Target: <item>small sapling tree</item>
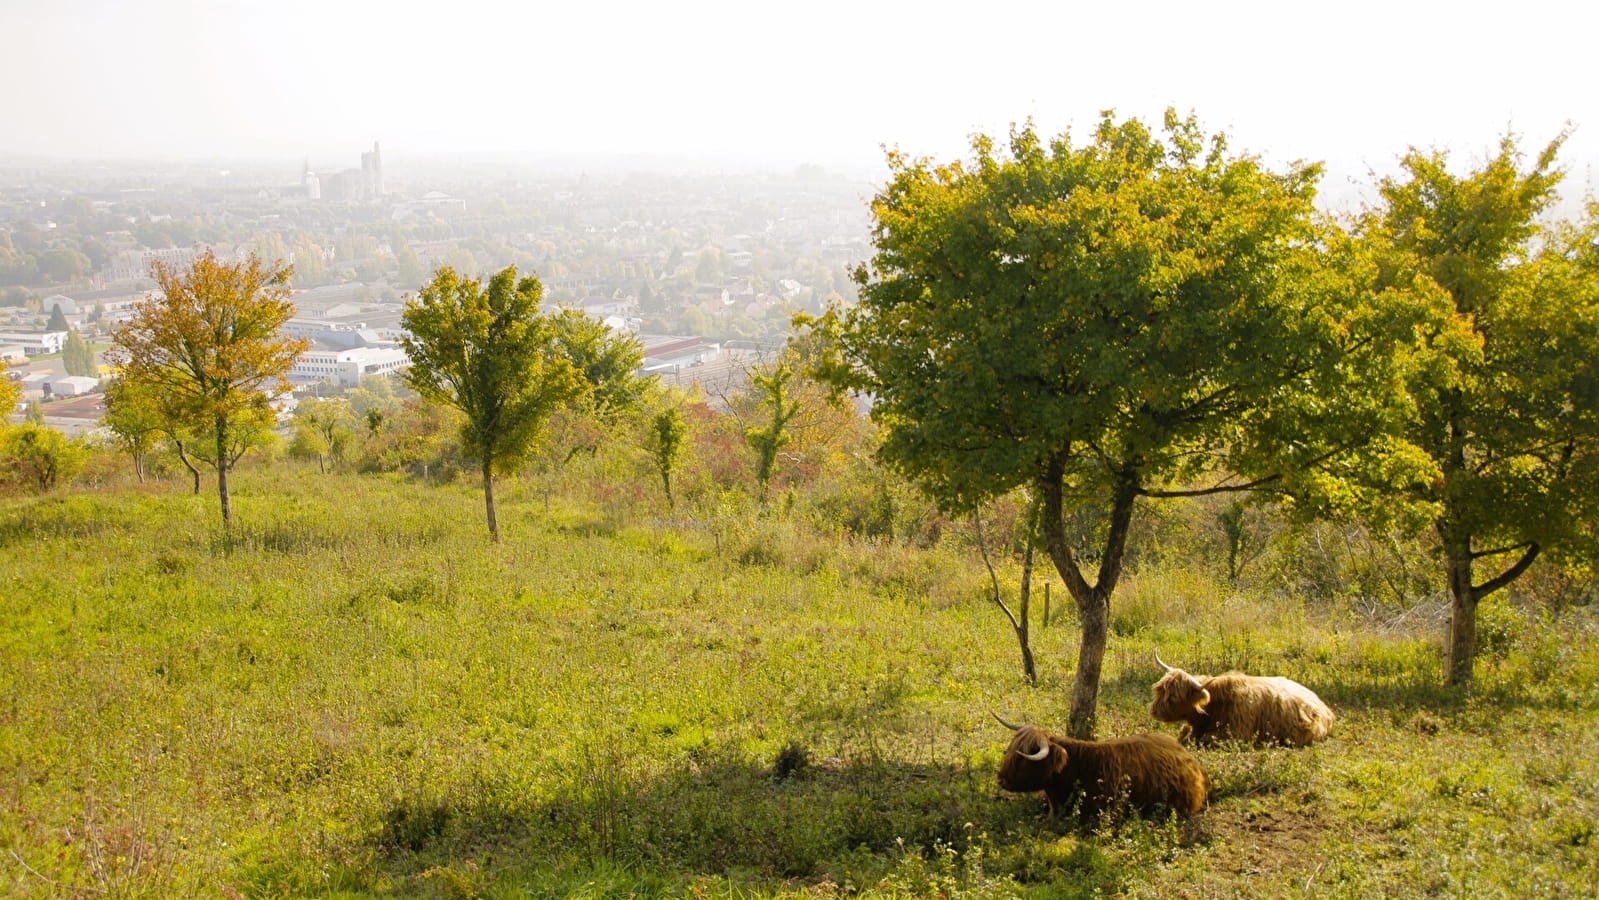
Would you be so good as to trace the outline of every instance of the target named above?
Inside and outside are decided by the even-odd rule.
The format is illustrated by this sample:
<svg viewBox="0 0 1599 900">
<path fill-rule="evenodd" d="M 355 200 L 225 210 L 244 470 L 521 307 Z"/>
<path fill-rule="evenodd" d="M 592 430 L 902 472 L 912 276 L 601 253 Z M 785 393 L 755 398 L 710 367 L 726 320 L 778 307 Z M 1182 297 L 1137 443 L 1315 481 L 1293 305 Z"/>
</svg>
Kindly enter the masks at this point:
<svg viewBox="0 0 1599 900">
<path fill-rule="evenodd" d="M 169 433 L 185 432 L 203 438 L 206 448 L 192 447 L 195 455 L 215 467 L 223 528 L 231 528 L 232 514 L 228 475 L 233 466 L 274 419 L 271 402 L 274 393 L 287 389 L 287 372 L 309 342 L 282 336 L 279 329 L 294 313 L 287 284 L 293 267 L 269 267 L 254 255 L 238 263 L 223 263 L 209 249 L 185 269 L 158 262 L 152 264 L 152 275 L 162 290 L 159 296 L 135 306 L 133 317 L 115 332 L 112 349 L 123 379 L 148 391 Z"/>
<path fill-rule="evenodd" d="M 324 400 L 309 398 L 299 403 L 294 416 L 294 434 L 289 447 L 290 455 L 302 458 L 315 458 L 319 465 L 319 471 L 326 474 L 330 463 L 336 464 L 346 459 L 354 442 L 356 421 L 348 401 L 341 399 Z"/>
<path fill-rule="evenodd" d="M 101 422 L 111 433 L 114 446 L 129 454 L 133 463 L 137 480 L 142 484 L 145 474 L 145 462 L 151 452 L 155 449 L 167 428 L 152 393 L 139 383 L 117 378 L 108 385 L 105 391 L 106 410 Z"/>
<path fill-rule="evenodd" d="M 992 560 L 982 525 L 981 509 L 974 509 L 972 513 L 973 528 L 978 548 L 990 577 L 992 600 L 1005 616 L 1019 645 L 1024 679 L 1029 686 L 1037 686 L 1036 660 L 1030 642 L 1030 612 L 1038 519 L 1038 503 L 1030 502 L 1026 510 L 1025 534 L 1021 576 L 1015 611 L 1005 601 L 998 575 Z"/>
<path fill-rule="evenodd" d="M 477 279 L 462 278 L 450 267 L 440 267 L 433 280 L 408 302 L 401 319 L 409 335 L 402 341 L 412 361 L 404 380 L 425 400 L 455 408 L 462 414 L 461 437 L 465 453 L 479 463 L 489 534 L 496 543 L 501 541 L 494 496 L 494 479 L 499 473 L 513 471 L 524 462 L 552 413 L 584 391 L 583 375 L 563 351 L 555 324 L 538 309 L 543 287 L 535 276 L 519 277 L 514 266 L 494 274 L 486 286 Z"/>
<path fill-rule="evenodd" d="M 669 508 L 676 508 L 671 481 L 687 435 L 687 425 L 676 406 L 669 406 L 656 414 L 651 421 L 650 440 L 649 448 L 656 471 L 660 476 Z"/>
</svg>

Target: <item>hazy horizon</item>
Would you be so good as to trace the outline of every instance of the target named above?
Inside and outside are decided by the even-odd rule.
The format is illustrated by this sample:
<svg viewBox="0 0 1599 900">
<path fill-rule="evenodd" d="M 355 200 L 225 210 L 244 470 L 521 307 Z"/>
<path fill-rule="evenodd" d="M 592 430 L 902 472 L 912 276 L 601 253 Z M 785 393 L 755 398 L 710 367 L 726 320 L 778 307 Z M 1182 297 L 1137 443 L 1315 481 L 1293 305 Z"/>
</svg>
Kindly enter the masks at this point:
<svg viewBox="0 0 1599 900">
<path fill-rule="evenodd" d="M 0 0 L 0 30 L 21 38 L 1 60 L 0 157 L 115 161 L 304 160 L 321 167 L 358 166 L 359 154 L 381 140 L 386 164 L 450 157 L 512 162 L 590 158 L 780 166 L 809 163 L 851 172 L 881 169 L 884 146 L 941 159 L 965 156 L 972 133 L 997 135 L 1030 116 L 1042 132 L 1088 134 L 1103 108 L 1155 122 L 1167 107 L 1196 114 L 1207 131 L 1227 131 L 1234 149 L 1277 161 L 1325 160 L 1332 179 L 1388 170 L 1408 146 L 1445 148 L 1463 159 L 1481 159 L 1511 130 L 1530 156 L 1570 124 L 1577 127 L 1560 156 L 1578 190 L 1591 190 L 1599 157 L 1599 103 L 1588 91 L 1586 34 L 1565 6 L 1545 0 L 1519 5 L 1512 16 L 1439 5 L 1356 2 L 1316 15 L 1274 2 L 1156 3 L 1133 13 L 1003 1 L 960 16 L 920 4 L 817 2 L 798 9 L 753 10 L 743 3 L 508 5 L 472 0 L 451 3 L 149 0 L 140 2 Z"/>
</svg>

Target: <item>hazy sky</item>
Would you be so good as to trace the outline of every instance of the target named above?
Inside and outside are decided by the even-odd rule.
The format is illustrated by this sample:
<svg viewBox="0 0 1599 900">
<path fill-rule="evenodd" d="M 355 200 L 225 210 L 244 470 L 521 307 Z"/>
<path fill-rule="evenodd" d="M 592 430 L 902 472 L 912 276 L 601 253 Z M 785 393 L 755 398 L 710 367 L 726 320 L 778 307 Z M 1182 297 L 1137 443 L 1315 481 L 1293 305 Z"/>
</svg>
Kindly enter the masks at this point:
<svg viewBox="0 0 1599 900">
<path fill-rule="evenodd" d="M 1338 172 L 1385 170 L 1408 145 L 1447 147 L 1462 157 L 1481 157 L 1508 128 L 1540 147 L 1569 122 L 1579 127 L 1562 155 L 1576 184 L 1589 184 L 1599 155 L 1599 97 L 1594 78 L 1594 16 L 1573 0 L 1297 3 L 1287 0 L 1260 2 L 890 2 L 822 0 L 782 5 L 761 0 L 660 2 L 431 0 L 0 0 L 0 152 L 84 157 L 311 158 L 316 165 L 357 165 L 359 152 L 381 139 L 387 161 L 440 152 L 661 154 L 750 161 L 877 164 L 884 144 L 941 158 L 964 155 L 972 131 L 1003 134 L 1010 123 L 1032 116 L 1045 133 L 1090 130 L 1101 108 L 1157 120 L 1166 106 L 1197 113 L 1206 129 L 1229 131 L 1235 147 L 1276 159 L 1324 159 Z"/>
</svg>

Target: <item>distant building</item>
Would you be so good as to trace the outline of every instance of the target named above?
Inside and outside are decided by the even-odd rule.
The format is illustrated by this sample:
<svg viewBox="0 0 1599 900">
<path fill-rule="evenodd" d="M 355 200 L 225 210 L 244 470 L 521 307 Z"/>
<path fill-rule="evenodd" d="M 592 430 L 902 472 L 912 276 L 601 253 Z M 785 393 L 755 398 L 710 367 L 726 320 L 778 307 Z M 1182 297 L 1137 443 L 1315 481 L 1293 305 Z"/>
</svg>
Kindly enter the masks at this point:
<svg viewBox="0 0 1599 900">
<path fill-rule="evenodd" d="M 334 172 L 315 173 L 311 171 L 308 160 L 302 175 L 302 187 L 308 199 L 321 199 L 333 202 L 354 202 L 380 200 L 386 193 L 382 168 L 381 153 L 378 143 L 374 142 L 372 151 L 361 153 L 361 167 Z"/>
<path fill-rule="evenodd" d="M 429 191 L 420 198 L 408 201 L 403 206 L 404 210 L 413 213 L 430 213 L 439 214 L 464 212 L 466 208 L 466 201 L 438 191 Z"/>
<path fill-rule="evenodd" d="M 350 349 L 358 347 L 384 347 L 395 346 L 398 342 L 359 322 L 345 322 L 296 317 L 287 321 L 280 330 L 285 336 L 312 340 L 318 344 L 329 345 L 337 349 Z"/>
<path fill-rule="evenodd" d="M 374 141 L 372 152 L 361 154 L 361 166 L 366 196 L 374 199 L 380 198 L 385 194 L 380 150 L 378 142 Z"/>
<path fill-rule="evenodd" d="M 151 278 L 151 264 L 158 261 L 168 267 L 180 270 L 187 269 L 207 248 L 197 246 L 184 248 L 166 248 L 122 251 L 112 262 L 108 272 L 110 281 L 130 281 L 147 280 Z M 217 255 L 219 262 L 231 262 L 239 258 L 237 249 L 211 248 Z"/>
<path fill-rule="evenodd" d="M 67 317 L 76 316 L 82 312 L 77 301 L 72 298 L 62 294 L 54 294 L 41 301 L 40 310 L 48 316 L 54 309 L 59 308 L 62 314 Z"/>
<path fill-rule="evenodd" d="M 0 333 L 0 344 L 20 346 L 27 356 L 36 356 L 62 352 L 69 333 L 65 331 L 50 331 L 46 332 L 10 332 Z"/>
<path fill-rule="evenodd" d="M 43 386 L 46 397 L 72 397 L 94 392 L 99 387 L 99 380 L 93 377 L 83 376 L 64 376 L 46 381 Z"/>
<path fill-rule="evenodd" d="M 697 337 L 652 337 L 645 341 L 642 370 L 646 372 L 659 371 L 674 371 L 682 367 L 698 366 L 716 359 L 721 355 L 720 343 L 709 342 Z"/>
<path fill-rule="evenodd" d="M 301 187 L 306 199 L 311 200 L 317 200 L 321 198 L 320 181 L 316 174 L 311 171 L 309 157 L 307 157 L 303 170 Z"/>
<path fill-rule="evenodd" d="M 364 199 L 364 178 L 362 173 L 355 169 L 348 169 L 340 172 L 323 174 L 320 178 L 320 198 L 334 202 L 354 202 Z"/>
<path fill-rule="evenodd" d="M 638 315 L 638 302 L 636 297 L 621 295 L 611 296 L 588 296 L 571 303 L 563 304 L 569 308 L 575 308 L 593 317 L 603 319 L 609 316 L 618 316 L 625 317 Z"/>
<path fill-rule="evenodd" d="M 309 350 L 299 356 L 287 375 L 292 383 L 311 384 L 323 381 L 331 381 L 342 387 L 358 387 L 362 378 L 381 375 L 392 375 L 409 366 L 409 357 L 402 349 L 391 347 L 359 347 L 342 350 Z"/>
</svg>

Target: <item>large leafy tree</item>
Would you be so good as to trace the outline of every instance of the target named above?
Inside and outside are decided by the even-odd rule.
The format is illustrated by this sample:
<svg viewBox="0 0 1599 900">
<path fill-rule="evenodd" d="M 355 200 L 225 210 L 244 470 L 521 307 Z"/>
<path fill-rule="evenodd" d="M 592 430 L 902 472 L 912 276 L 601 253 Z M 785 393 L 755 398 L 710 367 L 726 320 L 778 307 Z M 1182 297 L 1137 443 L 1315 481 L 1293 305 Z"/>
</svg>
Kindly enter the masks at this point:
<svg viewBox="0 0 1599 900">
<path fill-rule="evenodd" d="M 1312 466 L 1372 427 L 1351 350 L 1376 344 L 1345 303 L 1350 294 L 1320 263 L 1323 234 L 1312 213 L 1317 167 L 1297 164 L 1278 174 L 1251 157 L 1229 154 L 1223 135 L 1206 136 L 1194 121 L 1168 113 L 1162 137 L 1135 121 L 1104 115 L 1089 143 L 1075 146 L 1068 135 L 1044 143 L 1030 127 L 1013 130 L 1007 155 L 981 135 L 973 141 L 974 160 L 940 165 L 890 154 L 891 180 L 873 202 L 875 256 L 856 273 L 861 301 L 820 321 L 841 354 L 822 377 L 873 397 L 872 418 L 883 426 L 882 458 L 928 488 L 946 509 L 965 510 L 1024 485 L 1040 499 L 1040 527 L 1047 552 L 1079 609 L 1082 632 L 1068 727 L 1075 736 L 1092 734 L 1112 596 L 1121 574 L 1134 508 L 1141 500 L 1256 487 Z M 1096 533 L 1074 537 L 1068 520 L 1070 506 L 1089 506 L 1103 513 Z"/>
<path fill-rule="evenodd" d="M 543 288 L 536 277 L 519 277 L 513 266 L 494 274 L 486 286 L 478 279 L 461 278 L 452 268 L 442 267 L 416 297 L 408 300 L 402 321 L 408 334 L 403 342 L 412 362 L 404 378 L 425 400 L 456 408 L 462 415 L 461 436 L 465 453 L 479 463 L 489 530 L 495 543 L 501 540 L 494 499 L 494 477 L 522 465 L 552 413 L 584 391 L 584 376 L 563 351 L 553 319 L 538 310 Z"/>
<path fill-rule="evenodd" d="M 228 478 L 230 470 L 274 418 L 270 403 L 275 392 L 288 389 L 286 376 L 296 357 L 308 347 L 307 340 L 282 337 L 279 329 L 294 313 L 287 283 L 293 267 L 266 266 L 254 255 L 240 262 L 224 263 L 209 249 L 185 269 L 156 262 L 150 268 L 161 294 L 136 306 L 132 317 L 114 333 L 113 355 L 121 363 L 121 378 L 149 391 L 169 433 L 190 433 L 204 439 L 204 451 L 197 446 L 194 453 L 216 469 L 223 527 L 231 527 L 232 513 Z"/>
<path fill-rule="evenodd" d="M 1429 330 L 1405 381 L 1416 412 L 1392 437 L 1426 463 L 1419 476 L 1393 486 L 1378 502 L 1418 510 L 1437 533 L 1452 607 L 1446 680 L 1454 685 L 1471 681 L 1476 650 L 1476 612 L 1481 599 L 1515 581 L 1542 555 L 1599 559 L 1595 528 L 1599 515 L 1599 223 L 1592 208 L 1585 224 L 1546 225 L 1539 220 L 1556 197 L 1558 138 L 1527 165 L 1513 138 L 1505 137 L 1494 156 L 1466 174 L 1451 173 L 1445 153 L 1413 151 L 1402 159 L 1402 173 L 1380 182 L 1381 203 L 1364 218 L 1364 232 L 1380 262 L 1379 287 L 1420 287 L 1439 297 L 1446 315 Z"/>
</svg>

